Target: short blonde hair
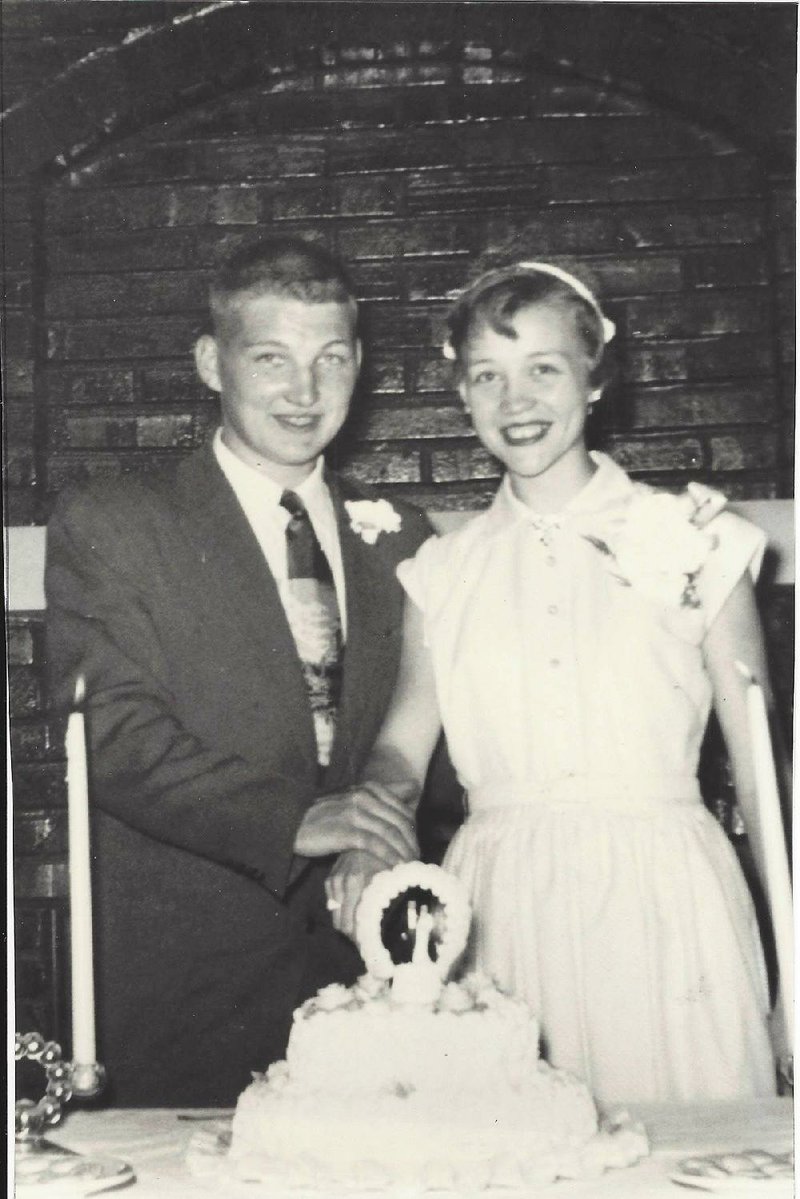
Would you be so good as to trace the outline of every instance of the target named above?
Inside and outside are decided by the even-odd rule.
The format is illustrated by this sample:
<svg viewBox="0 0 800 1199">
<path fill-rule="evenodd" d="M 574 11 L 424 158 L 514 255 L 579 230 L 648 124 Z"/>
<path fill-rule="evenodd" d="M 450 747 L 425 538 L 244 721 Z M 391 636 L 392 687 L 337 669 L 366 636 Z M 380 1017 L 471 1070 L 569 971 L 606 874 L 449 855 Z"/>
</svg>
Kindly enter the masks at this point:
<svg viewBox="0 0 800 1199">
<path fill-rule="evenodd" d="M 354 288 L 344 265 L 324 248 L 299 238 L 276 237 L 259 239 L 239 247 L 222 261 L 211 281 L 208 298 L 210 330 L 217 333 L 223 320 L 245 296 L 262 295 L 282 296 L 313 304 L 331 302 L 347 305 L 351 310 L 354 335 L 357 316 L 357 306 Z"/>
</svg>

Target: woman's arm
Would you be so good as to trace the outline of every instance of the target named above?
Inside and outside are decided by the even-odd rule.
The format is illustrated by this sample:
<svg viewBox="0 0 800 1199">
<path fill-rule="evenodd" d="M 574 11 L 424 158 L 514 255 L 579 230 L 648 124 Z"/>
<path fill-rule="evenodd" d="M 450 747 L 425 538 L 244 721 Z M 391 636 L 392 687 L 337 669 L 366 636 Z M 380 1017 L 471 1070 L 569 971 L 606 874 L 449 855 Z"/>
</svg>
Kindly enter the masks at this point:
<svg viewBox="0 0 800 1199">
<path fill-rule="evenodd" d="M 747 682 L 735 664 L 740 661 L 762 686 L 768 708 L 773 710 L 773 698 L 769 679 L 764 639 L 751 580 L 746 574 L 737 583 L 707 633 L 704 644 L 705 659 L 713 687 L 714 705 L 729 755 L 737 799 L 746 827 L 760 881 L 766 892 L 764 849 L 761 834 L 755 776 L 750 740 L 746 700 Z M 791 770 L 787 754 L 780 738 L 776 736 L 774 742 L 778 775 L 785 805 L 791 800 Z"/>
<path fill-rule="evenodd" d="M 416 807 L 424 784 L 429 764 L 441 730 L 441 723 L 430 651 L 424 642 L 423 613 L 407 596 L 404 609 L 401 654 L 397 678 L 391 703 L 365 768 L 366 777 L 390 787 L 394 784 L 406 784 L 406 802 Z"/>
<path fill-rule="evenodd" d="M 763 688 L 768 709 L 773 712 L 773 698 L 769 681 L 764 640 L 750 577 L 746 574 L 736 585 L 709 630 L 704 645 L 706 660 L 714 691 L 714 704 L 729 754 L 737 798 L 745 823 L 750 844 L 763 891 L 767 896 L 765 855 L 758 809 L 758 800 L 748 721 L 746 697 L 748 682 L 736 666 L 737 661 L 742 663 Z M 786 1025 L 780 994 L 771 1018 L 771 1036 L 776 1059 L 784 1071 L 789 1053 Z M 788 756 L 773 719 L 772 724 L 776 734 L 773 738 L 777 771 L 784 804 L 790 804 L 792 793 L 791 770 Z"/>
<path fill-rule="evenodd" d="M 403 624 L 401 658 L 392 701 L 364 771 L 367 787 L 371 782 L 380 783 L 415 811 L 423 788 L 429 763 L 441 731 L 441 720 L 437 699 L 431 655 L 424 641 L 422 611 L 406 597 Z M 363 890 L 374 874 L 386 867 L 366 851 L 352 850 L 340 855 L 326 881 L 326 890 L 332 909 L 333 924 L 353 939 L 355 910 Z"/>
</svg>

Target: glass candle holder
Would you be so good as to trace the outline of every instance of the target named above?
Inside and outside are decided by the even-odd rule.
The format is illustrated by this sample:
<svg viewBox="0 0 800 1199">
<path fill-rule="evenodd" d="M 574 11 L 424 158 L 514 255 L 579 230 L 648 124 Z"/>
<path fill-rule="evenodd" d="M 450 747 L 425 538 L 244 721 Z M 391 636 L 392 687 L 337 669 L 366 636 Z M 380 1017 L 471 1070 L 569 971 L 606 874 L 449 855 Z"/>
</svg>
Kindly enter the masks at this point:
<svg viewBox="0 0 800 1199">
<path fill-rule="evenodd" d="M 38 1063 L 43 1070 L 45 1081 L 45 1091 L 38 1099 L 22 1098 L 15 1102 L 15 1144 L 18 1150 L 25 1152 L 41 1150 L 45 1145 L 45 1132 L 60 1122 L 65 1104 L 74 1096 L 91 1098 L 101 1091 L 105 1081 L 105 1070 L 99 1063 L 84 1065 L 64 1061 L 61 1046 L 54 1041 L 47 1041 L 39 1032 L 15 1033 L 14 1057 L 16 1062 L 27 1061 Z"/>
</svg>

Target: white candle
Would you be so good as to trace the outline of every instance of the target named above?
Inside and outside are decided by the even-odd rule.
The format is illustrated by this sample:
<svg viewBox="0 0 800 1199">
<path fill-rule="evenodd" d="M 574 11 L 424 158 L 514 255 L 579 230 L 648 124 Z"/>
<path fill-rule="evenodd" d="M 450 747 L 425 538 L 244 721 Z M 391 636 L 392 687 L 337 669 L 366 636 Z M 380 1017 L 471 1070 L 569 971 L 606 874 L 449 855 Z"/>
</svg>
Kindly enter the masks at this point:
<svg viewBox="0 0 800 1199">
<path fill-rule="evenodd" d="M 746 696 L 760 830 L 764 856 L 765 880 L 772 921 L 779 971 L 779 984 L 786 1022 L 786 1036 L 789 1053 L 793 1055 L 794 997 L 794 939 L 792 893 L 780 798 L 764 693 L 750 671 L 741 663 L 736 664 L 748 681 Z"/>
<path fill-rule="evenodd" d="M 85 721 L 83 711 L 77 710 L 85 697 L 85 681 L 81 676 L 76 683 L 75 708 L 68 718 L 66 735 L 70 911 L 72 1037 L 72 1056 L 75 1064 L 88 1065 L 96 1062 L 90 846 L 89 799 Z"/>
</svg>

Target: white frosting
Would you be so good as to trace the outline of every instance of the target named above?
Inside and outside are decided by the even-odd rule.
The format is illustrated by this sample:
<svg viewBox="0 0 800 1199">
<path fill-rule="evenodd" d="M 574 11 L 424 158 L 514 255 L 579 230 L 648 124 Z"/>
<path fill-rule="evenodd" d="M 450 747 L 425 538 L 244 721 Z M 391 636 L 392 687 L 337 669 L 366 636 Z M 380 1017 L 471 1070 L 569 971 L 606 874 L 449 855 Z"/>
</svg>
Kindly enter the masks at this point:
<svg viewBox="0 0 800 1199">
<path fill-rule="evenodd" d="M 587 1088 L 567 1073 L 551 1069 L 539 1056 L 539 1026 L 526 1005 L 504 995 L 480 974 L 445 984 L 446 971 L 463 949 L 469 925 L 469 906 L 457 881 L 437 868 L 412 862 L 378 876 L 366 890 L 358 914 L 359 943 L 370 971 L 352 989 L 334 983 L 296 1010 L 285 1061 L 274 1064 L 241 1095 L 234 1115 L 230 1161 L 238 1178 L 270 1182 L 275 1187 L 309 1187 L 327 1195 L 343 1190 L 451 1190 L 530 1186 L 563 1177 L 593 1176 L 606 1165 L 628 1164 L 647 1150 L 639 1131 L 598 1133 L 597 1113 Z M 412 960 L 398 967 L 380 941 L 381 916 L 388 905 L 413 887 L 431 892 L 440 905 L 438 914 L 410 901 L 407 906 L 407 935 L 413 938 Z"/>
<path fill-rule="evenodd" d="M 416 1091 L 417 1096 L 430 1094 L 438 1104 L 445 1095 L 468 1094 L 478 1079 L 497 1078 L 516 1087 L 517 1077 L 535 1069 L 539 1061 L 538 1027 L 525 1005 L 501 995 L 477 975 L 461 984 L 450 983 L 431 1008 L 396 1002 L 393 989 L 387 985 L 371 1000 L 358 985 L 349 992 L 342 987 L 348 1002 L 331 1010 L 326 988 L 296 1012 L 286 1058 L 289 1077 L 307 1092 L 322 1094 L 393 1094 L 397 1088 Z"/>
<path fill-rule="evenodd" d="M 573 1158 L 597 1133 L 596 1109 L 585 1087 L 569 1075 L 551 1069 L 538 1056 L 538 1028 L 524 1004 L 504 996 L 477 975 L 448 985 L 431 1008 L 395 1003 L 388 984 L 370 998 L 365 987 L 327 988 L 296 1012 L 285 1063 L 276 1064 L 241 1095 L 233 1123 L 232 1154 L 238 1173 L 321 1187 L 403 1186 L 456 1188 L 467 1183 L 516 1185 L 553 1178 L 563 1171 L 565 1152 Z"/>
</svg>

